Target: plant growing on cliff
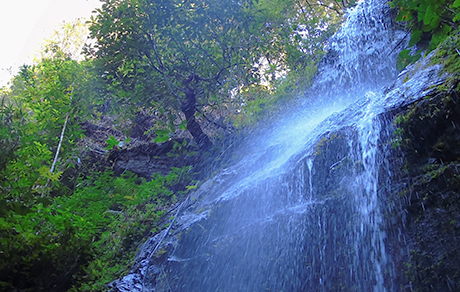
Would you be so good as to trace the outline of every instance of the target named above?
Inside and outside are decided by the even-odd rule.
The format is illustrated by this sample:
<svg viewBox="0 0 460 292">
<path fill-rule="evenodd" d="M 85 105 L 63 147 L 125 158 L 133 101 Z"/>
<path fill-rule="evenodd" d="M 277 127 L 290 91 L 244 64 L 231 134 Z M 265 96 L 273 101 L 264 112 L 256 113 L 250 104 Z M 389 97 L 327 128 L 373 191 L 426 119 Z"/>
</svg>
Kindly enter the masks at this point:
<svg viewBox="0 0 460 292">
<path fill-rule="evenodd" d="M 158 175 L 148 182 L 144 179 L 128 172 L 116 178 L 111 171 L 94 173 L 89 176 L 80 176 L 78 184 L 79 186 L 71 196 L 64 196 L 57 199 L 55 204 L 71 211 L 73 215 L 86 219 L 91 217 L 91 222 L 80 229 L 76 234 L 80 237 L 88 235 L 92 239 L 88 241 L 81 241 L 75 244 L 86 248 L 88 262 L 82 264 L 80 273 L 75 273 L 74 278 L 77 280 L 70 291 L 101 291 L 106 289 L 108 283 L 122 276 L 128 269 L 136 251 L 145 236 L 151 232 L 155 232 L 161 229 L 160 220 L 165 213 L 165 208 L 177 200 L 176 195 L 171 191 L 170 187 L 182 182 L 178 174 L 190 168 L 176 169 L 166 176 Z"/>
<path fill-rule="evenodd" d="M 411 32 L 411 37 L 409 43 L 409 47 L 417 46 L 418 50 L 415 54 L 411 54 L 411 50 L 403 50 L 399 56 L 397 66 L 399 70 L 416 61 L 420 58 L 422 50 L 426 50 L 426 54 L 433 50 L 444 40 L 449 36 L 451 32 L 458 29 L 458 23 L 460 19 L 460 0 L 408 0 L 393 0 L 390 4 L 390 6 L 399 10 L 395 21 L 405 21 Z"/>
</svg>

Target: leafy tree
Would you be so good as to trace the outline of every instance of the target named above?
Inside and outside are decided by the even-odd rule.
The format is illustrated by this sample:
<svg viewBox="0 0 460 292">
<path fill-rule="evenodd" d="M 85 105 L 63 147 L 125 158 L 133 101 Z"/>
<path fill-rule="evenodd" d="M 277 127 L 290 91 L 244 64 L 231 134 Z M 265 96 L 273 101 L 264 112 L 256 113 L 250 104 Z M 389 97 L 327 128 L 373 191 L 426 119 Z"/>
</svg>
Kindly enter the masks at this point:
<svg viewBox="0 0 460 292">
<path fill-rule="evenodd" d="M 85 83 L 87 77 L 83 65 L 70 59 L 44 59 L 34 66 L 23 66 L 18 76 L 13 79 L 11 88 L 2 92 L 2 105 L 0 109 L 0 141 L 6 145 L 0 168 L 0 259 L 1 281 L 10 285 L 28 286 L 38 279 L 32 279 L 40 271 L 41 264 L 50 263 L 55 269 L 67 265 L 71 266 L 71 262 L 62 260 L 67 253 L 69 261 L 80 252 L 78 246 L 71 244 L 73 231 L 76 223 L 70 211 L 52 207 L 54 197 L 60 195 L 61 184 L 59 182 L 61 172 L 73 165 L 69 161 L 74 157 L 77 139 L 82 136 L 77 121 L 84 111 L 86 94 L 81 85 Z M 30 276 L 25 278 L 21 274 Z"/>
<path fill-rule="evenodd" d="M 86 67 L 92 64 L 58 57 L 59 53 L 55 58 L 42 60 L 33 66 L 24 66 L 19 74 L 13 79 L 11 88 L 1 92 L 0 121 L 0 141 L 2 148 L 0 164 L 0 291 L 66 291 L 72 287 L 73 291 L 87 291 L 104 290 L 106 285 L 124 272 L 133 256 L 138 242 L 150 231 L 159 229 L 158 222 L 164 212 L 164 208 L 176 202 L 178 193 L 174 193 L 171 189 L 182 190 L 191 180 L 189 166 L 182 169 L 173 168 L 170 174 L 165 176 L 157 175 L 148 182 L 130 173 L 115 177 L 111 171 L 93 173 L 89 170 L 76 171 L 76 180 L 71 187 L 60 180 L 62 172 L 73 167 L 86 167 L 76 163 L 79 147 L 77 143 L 82 134 L 79 124 L 83 121 L 91 101 L 94 77 Z"/>
<path fill-rule="evenodd" d="M 327 40 L 340 18 L 340 8 L 335 1 L 322 2 L 265 0 L 256 1 L 180 0 L 163 1 L 141 0 L 105 0 L 96 17 L 92 19 L 91 36 L 96 40 L 96 44 L 87 48 L 88 55 L 96 57 L 100 72 L 119 99 L 137 105 L 158 107 L 162 113 L 170 108 L 177 112 L 182 112 L 186 122 L 186 127 L 198 142 L 206 147 L 212 144 L 195 119 L 196 112 L 210 105 L 222 102 L 227 92 L 236 88 L 261 82 L 263 74 L 272 75 L 272 80 L 284 70 L 309 70 L 321 59 Z M 160 142 L 168 139 L 168 134 L 174 127 L 155 131 L 159 136 L 155 141 Z M 268 70 L 262 67 L 268 62 Z"/>
<path fill-rule="evenodd" d="M 265 37 L 264 42 L 269 44 L 261 47 L 264 53 L 263 55 L 271 66 L 273 61 L 283 65 L 286 70 L 301 70 L 307 67 L 313 67 L 319 62 L 326 52 L 327 41 L 337 29 L 340 23 L 343 9 L 336 1 L 319 1 L 315 2 L 298 0 L 285 1 L 279 0 L 260 0 L 255 2 L 256 8 L 256 15 L 260 15 L 258 22 L 263 23 L 268 26 L 270 38 Z"/>
<path fill-rule="evenodd" d="M 111 171 L 93 173 L 78 162 L 81 150 L 79 143 L 82 137 L 81 124 L 87 117 L 98 90 L 97 75 L 92 75 L 92 60 L 80 61 L 72 60 L 65 46 L 57 41 L 50 48 L 34 65 L 22 67 L 18 75 L 14 77 L 9 88 L 0 90 L 0 291 L 87 291 L 104 290 L 109 282 L 120 276 L 133 256 L 138 243 L 148 232 L 159 229 L 158 222 L 166 206 L 176 202 L 179 193 L 173 193 L 170 189 L 183 190 L 190 180 L 190 168 L 174 169 L 166 176 L 157 175 L 148 182 L 130 173 L 116 178 Z M 64 172 L 76 167 L 74 180 L 72 184 L 62 178 Z M 68 42 L 74 35 L 69 31 Z"/>
<path fill-rule="evenodd" d="M 33 186 L 36 182 L 28 169 L 30 165 L 37 166 L 34 170 L 43 169 L 50 170 L 54 160 L 47 157 L 58 152 L 58 145 L 61 145 L 59 160 L 64 169 L 68 163 L 66 160 L 71 158 L 75 141 L 80 138 L 81 134 L 78 123 L 78 117 L 82 116 L 86 105 L 85 100 L 87 96 L 85 91 L 81 87 L 86 77 L 83 66 L 75 61 L 63 59 L 45 59 L 41 63 L 31 66 L 23 66 L 18 76 L 13 79 L 11 88 L 4 93 L 4 100 L 8 100 L 8 104 L 4 105 L 4 110 L 15 111 L 14 115 L 9 115 L 10 122 L 5 129 L 9 131 L 16 131 L 17 151 L 22 151 L 18 155 L 21 159 L 10 165 L 7 171 L 10 180 L 21 178 L 30 177 L 27 187 Z M 24 163 L 24 170 L 29 173 L 16 173 L 23 168 L 18 167 L 17 163 Z M 67 132 L 63 132 L 63 127 L 67 127 Z M 26 161 L 30 158 L 37 162 Z M 66 139 L 61 138 L 65 133 Z"/>
<path fill-rule="evenodd" d="M 252 125 L 256 123 L 263 117 L 277 111 L 280 101 L 295 97 L 311 85 L 313 78 L 316 74 L 317 64 L 327 52 L 328 40 L 337 30 L 342 20 L 342 12 L 345 6 L 341 6 L 335 1 L 316 1 L 318 2 L 295 0 L 290 1 L 270 0 L 260 0 L 254 2 L 255 7 L 252 12 L 256 18 L 255 22 L 264 24 L 266 31 L 258 48 L 259 53 L 262 57 L 259 68 L 260 79 L 258 84 L 251 84 L 241 87 L 234 99 L 240 106 L 234 106 L 238 109 L 231 117 L 234 126 L 238 127 Z"/>
<path fill-rule="evenodd" d="M 93 22 L 90 29 L 92 37 L 98 41 L 91 52 L 97 58 L 108 83 L 123 97 L 129 95 L 130 102 L 156 106 L 164 108 L 170 107 L 184 114 L 187 128 L 200 145 L 207 147 L 212 143 L 203 132 L 195 117 L 198 107 L 208 105 L 210 100 L 214 100 L 225 83 L 229 87 L 236 86 L 242 83 L 251 83 L 257 81 L 253 65 L 261 58 L 255 49 L 267 29 L 264 22 L 256 22 L 251 12 L 252 1 L 240 1 L 194 0 L 190 1 L 180 0 L 164 1 L 130 0 L 120 1 L 106 0 Z"/>
<path fill-rule="evenodd" d="M 60 181 L 63 172 L 75 166 L 79 153 L 78 141 L 83 137 L 80 125 L 87 115 L 95 89 L 96 77 L 90 71 L 91 61 L 79 62 L 70 58 L 77 58 L 83 34 L 77 29 L 82 27 L 82 22 L 75 26 L 67 25 L 47 42 L 41 55 L 34 65 L 24 65 L 12 80 L 10 88 L 2 90 L 0 110 L 0 143 L 2 147 L 0 165 L 0 286 L 8 290 L 47 289 L 63 290 L 70 287 L 72 276 L 87 259 L 90 254 L 90 244 L 95 231 L 90 218 L 84 218 L 72 210 L 66 208 L 58 199 L 71 195 L 74 190 Z"/>
</svg>

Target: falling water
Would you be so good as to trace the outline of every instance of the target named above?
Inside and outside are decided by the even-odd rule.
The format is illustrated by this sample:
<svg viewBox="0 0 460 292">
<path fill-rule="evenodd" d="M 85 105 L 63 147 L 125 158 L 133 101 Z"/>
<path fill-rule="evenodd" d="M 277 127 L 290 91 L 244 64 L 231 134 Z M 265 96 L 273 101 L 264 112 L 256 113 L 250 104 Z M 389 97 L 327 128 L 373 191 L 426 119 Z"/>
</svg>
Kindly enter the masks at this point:
<svg viewBox="0 0 460 292">
<path fill-rule="evenodd" d="M 405 34 L 392 28 L 390 10 L 382 0 L 371 0 L 360 3 L 349 12 L 342 28 L 331 40 L 329 54 L 322 63 L 314 85 L 285 117 L 281 117 L 270 127 L 265 128 L 243 147 L 244 159 L 203 184 L 187 202 L 173 227 L 149 239 L 140 250 L 136 258 L 137 263 L 129 275 L 114 284 L 114 291 L 366 291 L 399 291 L 399 284 L 393 279 L 395 274 L 393 260 L 387 249 L 384 209 L 381 202 L 379 177 L 385 157 L 381 152 L 384 142 L 380 133 L 386 133 L 387 122 L 380 115 L 386 108 L 407 102 L 407 95 L 415 99 L 422 84 L 428 84 L 429 74 L 421 75 L 418 84 L 403 83 L 394 69 L 398 47 Z"/>
<path fill-rule="evenodd" d="M 362 152 L 360 156 L 364 169 L 362 173 L 356 177 L 357 189 L 362 191 L 355 194 L 355 203 L 361 217 L 360 229 L 356 233 L 357 238 L 355 242 L 359 243 L 370 242 L 371 247 L 368 251 L 370 258 L 365 260 L 358 259 L 357 262 L 365 265 L 367 269 L 375 272 L 374 279 L 375 277 L 374 291 L 385 291 L 383 269 L 387 264 L 385 244 L 384 240 L 386 236 L 384 231 L 381 230 L 383 220 L 378 201 L 378 176 L 377 155 L 379 138 L 381 129 L 379 121 L 372 111 L 371 103 L 369 104 L 366 112 L 358 126 L 358 139 Z"/>
</svg>

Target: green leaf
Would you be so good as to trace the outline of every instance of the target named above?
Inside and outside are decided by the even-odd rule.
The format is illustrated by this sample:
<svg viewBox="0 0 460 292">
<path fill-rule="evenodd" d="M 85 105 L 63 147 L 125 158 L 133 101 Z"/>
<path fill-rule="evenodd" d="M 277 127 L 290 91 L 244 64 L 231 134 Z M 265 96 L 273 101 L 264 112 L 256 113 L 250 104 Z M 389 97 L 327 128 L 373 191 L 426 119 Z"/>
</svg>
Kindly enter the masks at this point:
<svg viewBox="0 0 460 292">
<path fill-rule="evenodd" d="M 405 68 L 408 65 L 414 62 L 420 58 L 419 54 L 414 56 L 410 55 L 411 50 L 407 49 L 400 52 L 399 56 L 398 54 L 397 65 L 397 70 L 401 70 Z"/>
<path fill-rule="evenodd" d="M 422 23 L 426 15 L 426 12 L 428 8 L 428 3 L 424 2 L 420 3 L 419 6 L 416 1 L 410 1 L 411 5 L 410 9 L 417 11 L 418 17 L 418 21 Z M 418 5 L 418 7 L 416 6 Z"/>
<path fill-rule="evenodd" d="M 180 130 L 185 130 L 187 127 L 187 122 L 185 119 L 184 122 L 183 120 L 179 126 Z"/>
<path fill-rule="evenodd" d="M 114 136 L 110 136 L 109 139 L 105 140 L 108 144 L 108 147 L 107 145 L 106 150 L 110 150 L 112 149 L 119 144 L 119 142 Z"/>
<path fill-rule="evenodd" d="M 411 34 L 411 38 L 409 42 L 409 47 L 411 47 L 416 44 L 421 40 L 421 36 L 423 32 L 420 30 L 413 30 Z"/>
<path fill-rule="evenodd" d="M 159 143 L 161 143 L 169 140 L 169 136 L 165 135 L 161 135 L 157 136 L 154 140 L 154 142 Z"/>
<path fill-rule="evenodd" d="M 434 17 L 436 16 L 435 11 L 435 5 L 432 4 L 427 7 L 424 17 L 423 15 L 423 22 L 425 25 L 429 25 Z"/>
<path fill-rule="evenodd" d="M 171 133 L 170 129 L 157 129 L 153 131 L 156 133 L 154 134 L 157 134 L 159 136 L 169 136 L 170 132 Z"/>
<path fill-rule="evenodd" d="M 440 29 L 436 30 L 437 31 L 433 34 L 428 50 L 430 51 L 435 49 L 443 40 L 447 38 L 448 34 L 450 33 L 452 29 L 451 27 L 447 25 L 443 25 Z"/>
<path fill-rule="evenodd" d="M 460 13 L 458 13 L 453 19 L 454 22 L 456 22 L 460 20 Z"/>
</svg>

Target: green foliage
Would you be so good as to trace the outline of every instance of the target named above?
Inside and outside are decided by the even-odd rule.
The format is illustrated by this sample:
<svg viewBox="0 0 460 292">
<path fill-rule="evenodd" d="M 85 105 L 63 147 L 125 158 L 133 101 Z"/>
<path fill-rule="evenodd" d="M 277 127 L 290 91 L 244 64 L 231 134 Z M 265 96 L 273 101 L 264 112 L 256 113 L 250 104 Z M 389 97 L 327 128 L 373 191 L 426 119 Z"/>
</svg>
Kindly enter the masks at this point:
<svg viewBox="0 0 460 292">
<path fill-rule="evenodd" d="M 403 70 L 407 65 L 412 64 L 421 58 L 421 51 L 414 55 L 411 55 L 411 50 L 407 49 L 402 51 L 401 51 L 398 57 L 396 66 L 397 68 L 397 70 Z"/>
<path fill-rule="evenodd" d="M 161 143 L 169 140 L 169 136 L 171 132 L 171 130 L 169 129 L 158 129 L 154 131 L 157 136 L 154 141 L 157 143 Z"/>
<path fill-rule="evenodd" d="M 2 257 L 0 269 L 4 275 L 10 275 L 9 269 L 15 268 L 18 272 L 28 274 L 39 282 L 42 275 L 34 273 L 35 267 L 47 262 L 55 268 L 48 272 L 65 273 L 73 273 L 77 281 L 74 291 L 103 291 L 107 283 L 122 275 L 133 256 L 139 241 L 150 231 L 160 228 L 157 223 L 164 212 L 164 208 L 175 201 L 176 197 L 167 186 L 175 185 L 184 179 L 183 174 L 187 169 L 175 169 L 165 177 L 158 175 L 152 180 L 148 182 L 128 172 L 121 177 L 114 177 L 111 172 L 95 173 L 90 177 L 80 177 L 76 188 L 72 195 L 44 199 L 28 208 L 15 205 L 0 218 L 0 226 Z M 82 271 L 76 273 L 81 266 Z M 33 282 L 32 286 L 40 284 Z"/>
<path fill-rule="evenodd" d="M 61 181 L 64 170 L 78 174 L 79 169 L 71 171 L 79 154 L 77 141 L 83 137 L 79 124 L 84 121 L 92 101 L 95 78 L 88 69 L 92 62 L 76 62 L 57 55 L 51 59 L 44 59 L 32 66 L 24 66 L 19 75 L 13 79 L 11 88 L 1 91 L 0 122 L 0 142 L 1 146 L 0 171 L 0 279 L 3 289 L 12 290 L 68 290 L 71 286 L 80 291 L 105 290 L 105 285 L 119 275 L 128 264 L 137 244 L 145 233 L 161 227 L 154 224 L 163 214 L 165 208 L 178 199 L 170 189 L 176 184 L 185 184 L 182 180 L 185 176 L 179 168 L 166 177 L 158 176 L 148 182 L 131 174 L 115 177 L 110 172 L 96 173 L 89 176 L 82 176 L 70 186 Z M 61 150 L 57 160 L 57 171 L 50 171 L 62 132 L 64 136 Z M 112 136 L 108 145 L 121 147 L 119 142 Z M 61 131 L 68 115 L 67 131 Z"/>
<path fill-rule="evenodd" d="M 195 143 L 190 143 L 185 139 L 184 138 L 181 144 L 179 141 L 173 141 L 173 146 L 172 150 L 168 153 L 167 154 L 168 157 L 191 157 L 196 155 L 199 153 L 199 149 Z"/>
<path fill-rule="evenodd" d="M 112 85 L 134 93 L 132 98 L 145 102 L 145 96 L 152 96 L 152 100 L 168 99 L 173 102 L 177 101 L 175 95 L 181 95 L 179 88 L 185 89 L 185 85 L 194 86 L 207 91 L 212 90 L 216 82 L 222 82 L 234 67 L 248 63 L 250 43 L 254 41 L 242 37 L 249 33 L 250 26 L 247 8 L 249 3 L 244 2 L 239 4 L 229 1 L 184 1 L 176 0 L 163 3 L 154 1 L 138 0 L 116 1 L 106 0 L 97 17 L 92 20 L 91 34 L 97 41 L 93 54 L 98 57 L 104 56 L 102 69 L 108 72 L 107 79 Z M 198 84 L 193 83 L 188 79 L 196 75 L 200 78 L 195 80 Z"/>
<path fill-rule="evenodd" d="M 308 2 L 294 1 L 263 0 L 257 2 L 253 11 L 256 22 L 261 25 L 259 29 L 266 29 L 267 31 L 263 38 L 266 46 L 261 45 L 259 49 L 264 60 L 258 67 L 260 80 L 252 84 L 246 84 L 238 90 L 236 96 L 238 113 L 230 117 L 235 127 L 239 128 L 253 125 L 263 117 L 279 110 L 281 101 L 296 97 L 303 90 L 309 87 L 316 72 L 316 67 L 318 63 L 326 53 L 327 41 L 338 28 L 341 21 L 341 8 L 336 1 L 329 1 L 313 3 Z"/>
<path fill-rule="evenodd" d="M 122 148 L 126 146 L 130 142 L 130 138 L 128 138 L 123 141 L 118 141 L 115 137 L 111 135 L 106 141 L 108 145 L 106 148 L 106 150 L 111 150 L 116 147 Z"/>
<path fill-rule="evenodd" d="M 128 267 L 141 240 L 150 232 L 156 232 L 162 228 L 159 221 L 167 210 L 189 189 L 185 187 L 193 185 L 191 167 L 173 168 L 169 174 L 164 176 L 158 174 L 148 181 L 128 172 L 116 177 L 111 171 L 93 172 L 80 164 L 81 149 L 79 143 L 84 136 L 80 126 L 87 118 L 97 114 L 98 101 L 109 94 L 107 88 L 100 87 L 92 60 L 78 62 L 70 59 L 63 42 L 55 41 L 36 64 L 22 67 L 20 73 L 11 81 L 11 87 L 0 92 L 0 291 L 106 291 L 106 284 L 121 276 Z M 107 149 L 120 148 L 129 143 L 129 138 L 119 142 L 114 136 L 109 136 Z M 178 151 L 185 151 L 186 142 L 174 147 Z M 175 125 L 167 122 L 164 127 L 169 131 Z M 187 127 L 185 121 L 179 127 Z"/>
<path fill-rule="evenodd" d="M 458 31 L 448 38 L 441 44 L 432 61 L 433 63 L 442 64 L 443 66 L 443 73 L 448 72 L 450 76 L 449 78 L 449 82 L 445 82 L 441 87 L 447 87 L 451 86 L 451 81 L 454 82 L 458 77 L 460 70 L 460 53 L 459 49 L 460 41 L 460 36 Z"/>
<path fill-rule="evenodd" d="M 407 138 L 403 138 L 407 133 L 407 128 L 406 130 L 407 125 L 411 122 L 414 117 L 416 111 L 416 107 L 412 106 L 408 111 L 407 113 L 397 115 L 394 119 L 393 124 L 397 127 L 394 133 L 394 137 L 392 141 L 392 148 L 403 147 L 410 145 L 411 141 Z"/>
<path fill-rule="evenodd" d="M 190 183 L 190 167 L 172 169 L 171 173 L 166 176 L 157 175 L 149 182 L 130 173 L 126 173 L 120 177 L 114 177 L 112 172 L 107 171 L 79 177 L 74 190 L 70 195 L 44 196 L 33 195 L 12 201 L 3 196 L 0 223 L 0 235 L 2 281 L 18 288 L 13 280 L 19 272 L 24 275 L 22 279 L 28 281 L 26 286 L 41 287 L 40 281 L 47 277 L 54 286 L 59 279 L 53 279 L 52 274 L 73 274 L 73 279 L 68 279 L 61 285 L 69 287 L 74 284 L 72 291 L 103 291 L 107 283 L 121 276 L 129 264 L 140 241 L 149 232 L 159 230 L 158 221 L 164 213 L 165 208 L 176 202 L 177 196 L 169 189 Z M 38 273 L 37 268 L 42 265 L 54 267 Z"/>
<path fill-rule="evenodd" d="M 267 61 L 273 72 L 285 70 L 302 71 L 307 67 L 314 67 L 321 59 L 326 50 L 327 41 L 338 28 L 341 21 L 341 12 L 344 7 L 340 7 L 337 1 L 325 1 L 314 3 L 298 1 L 264 0 L 256 1 L 254 12 L 256 18 L 256 22 L 260 25 L 259 29 L 268 31 L 264 36 L 265 46 L 261 44 L 262 55 Z"/>
<path fill-rule="evenodd" d="M 48 179 L 55 180 L 59 177 L 50 173 L 53 154 L 57 151 L 60 135 L 68 112 L 71 119 L 67 125 L 66 138 L 62 146 L 59 157 L 58 165 L 62 171 L 70 166 L 69 161 L 74 155 L 75 141 L 83 135 L 77 122 L 79 117 L 84 117 L 86 108 L 83 104 L 86 97 L 85 90 L 78 84 L 86 79 L 83 67 L 75 61 L 56 59 L 47 59 L 36 65 L 28 67 L 24 66 L 19 75 L 14 80 L 11 88 L 3 92 L 3 104 L 1 111 L 3 120 L 0 140 L 7 144 L 7 154 L 0 170 L 2 178 L 0 185 L 2 198 L 7 199 L 19 198 L 32 195 L 34 192 L 45 193 Z"/>
<path fill-rule="evenodd" d="M 460 19 L 460 2 L 451 0 L 395 0 L 389 3 L 393 8 L 398 7 L 398 14 L 395 21 L 405 21 L 411 30 L 411 38 L 409 42 L 410 47 L 417 45 L 419 50 L 414 55 L 410 55 L 408 50 L 405 50 L 400 53 L 398 61 L 398 69 L 403 68 L 419 59 L 421 55 L 421 51 L 426 49 L 426 54 L 433 50 L 444 40 L 449 36 L 452 31 L 458 29 L 458 22 Z"/>
<path fill-rule="evenodd" d="M 68 285 L 68 280 L 56 279 L 55 272 L 79 263 L 78 257 L 85 258 L 86 251 L 76 244 L 77 238 L 72 235 L 90 219 L 77 217 L 69 211 L 58 208 L 53 202 L 61 187 L 59 181 L 63 171 L 72 166 L 70 160 L 76 155 L 75 141 L 83 135 L 78 124 L 78 119 L 84 116 L 86 111 L 85 102 L 87 88 L 82 86 L 88 78 L 83 65 L 67 59 L 56 58 L 43 60 L 34 66 L 24 66 L 18 75 L 13 79 L 11 88 L 2 92 L 0 140 L 6 147 L 1 161 L 0 174 L 0 268 L 2 276 L 0 280 L 13 287 L 35 287 L 42 279 L 34 278 L 40 270 L 40 265 L 52 265 L 50 269 L 43 273 L 43 278 L 50 277 L 50 281 L 58 281 L 64 287 Z M 58 171 L 52 171 L 53 158 L 57 150 L 63 126 L 68 119 L 65 139 L 57 160 Z M 84 235 L 82 240 L 89 240 Z"/>
<path fill-rule="evenodd" d="M 88 48 L 88 53 L 96 58 L 100 73 L 116 96 L 110 96 L 137 106 L 141 104 L 146 107 L 153 107 L 167 112 L 171 107 L 177 112 L 182 111 L 187 121 L 187 128 L 195 138 L 204 135 L 193 119 L 197 106 L 207 105 L 210 97 L 217 93 L 223 84 L 235 79 L 239 83 L 253 78 L 252 65 L 258 60 L 258 55 L 252 53 L 254 45 L 260 41 L 257 37 L 262 32 L 254 30 L 249 11 L 251 1 L 236 2 L 230 1 L 203 1 L 199 0 L 187 1 L 177 0 L 164 2 L 141 0 L 129 0 L 121 1 L 106 0 L 98 13 L 97 17 L 92 19 L 91 35 L 97 42 L 93 48 Z M 160 132 L 156 142 L 167 141 L 167 133 Z"/>
<path fill-rule="evenodd" d="M 178 182 L 179 178 L 177 174 L 180 170 L 175 170 L 165 177 L 158 175 L 148 182 L 128 172 L 120 177 L 114 177 L 110 171 L 92 174 L 91 177 L 80 177 L 79 186 L 72 196 L 58 198 L 55 203 L 63 208 L 71 210 L 73 214 L 77 214 L 83 218 L 91 218 L 91 225 L 86 225 L 84 229 L 79 230 L 78 236 L 91 236 L 92 240 L 88 246 L 91 256 L 91 260 L 83 266 L 80 283 L 71 290 L 80 291 L 99 291 L 104 290 L 106 285 L 123 274 L 129 266 L 138 245 L 146 234 L 153 230 L 161 228 L 158 224 L 159 220 L 164 213 L 165 208 L 175 202 L 177 196 L 167 187 Z"/>
<path fill-rule="evenodd" d="M 119 142 L 114 136 L 110 136 L 106 141 L 108 143 L 108 147 L 107 145 L 106 150 L 110 150 L 117 146 L 118 146 Z"/>
<path fill-rule="evenodd" d="M 102 7 L 91 21 L 90 34 L 96 41 L 95 45 L 86 48 L 88 55 L 96 58 L 99 74 L 104 77 L 110 91 L 116 93 L 107 97 L 117 104 L 122 103 L 151 108 L 162 114 L 174 112 L 185 121 L 179 128 L 188 129 L 195 138 L 203 134 L 195 121 L 195 111 L 203 112 L 210 107 L 222 109 L 233 102 L 232 92 L 241 87 L 260 86 L 261 82 L 270 82 L 273 87 L 286 72 L 303 72 L 308 68 L 313 68 L 325 53 L 326 41 L 336 29 L 341 19 L 341 8 L 336 0 L 317 3 L 272 0 L 254 1 L 208 1 L 196 0 L 190 1 L 176 0 L 167 2 L 142 0 L 127 0 L 123 1 L 105 0 Z M 157 125 L 154 130 L 157 135 L 155 141 L 159 143 L 167 141 L 178 125 L 173 123 L 176 115 L 170 115 L 166 125 Z"/>
</svg>

